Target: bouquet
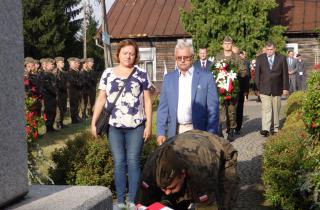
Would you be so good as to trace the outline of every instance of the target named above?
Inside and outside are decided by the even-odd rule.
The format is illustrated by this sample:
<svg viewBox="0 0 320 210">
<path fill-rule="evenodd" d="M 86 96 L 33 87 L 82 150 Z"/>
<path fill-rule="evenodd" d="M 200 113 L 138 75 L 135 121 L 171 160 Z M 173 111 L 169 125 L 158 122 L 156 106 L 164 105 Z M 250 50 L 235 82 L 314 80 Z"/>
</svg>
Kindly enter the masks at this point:
<svg viewBox="0 0 320 210">
<path fill-rule="evenodd" d="M 233 65 L 232 60 L 223 60 L 216 62 L 216 63 L 213 68 L 213 73 L 217 88 L 219 99 L 219 104 L 223 104 L 227 102 L 231 102 L 235 104 L 237 100 L 237 96 L 239 87 L 238 86 L 237 71 L 234 64 Z"/>
</svg>

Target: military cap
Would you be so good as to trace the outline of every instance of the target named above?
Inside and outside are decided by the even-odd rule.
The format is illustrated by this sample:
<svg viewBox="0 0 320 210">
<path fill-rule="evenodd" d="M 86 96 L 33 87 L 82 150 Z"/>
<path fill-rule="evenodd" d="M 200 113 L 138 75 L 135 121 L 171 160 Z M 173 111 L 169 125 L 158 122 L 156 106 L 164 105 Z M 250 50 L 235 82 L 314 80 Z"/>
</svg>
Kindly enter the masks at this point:
<svg viewBox="0 0 320 210">
<path fill-rule="evenodd" d="M 84 62 L 94 62 L 94 59 L 92 58 L 86 58 L 85 57 Z"/>
<path fill-rule="evenodd" d="M 64 58 L 59 56 L 60 57 L 56 57 L 55 60 L 54 58 L 55 62 L 61 61 L 64 61 Z"/>
<path fill-rule="evenodd" d="M 66 60 L 69 62 L 74 61 L 75 57 L 70 57 Z"/>
<path fill-rule="evenodd" d="M 44 62 L 51 63 L 53 63 L 54 65 L 55 62 L 56 61 L 50 58 L 46 58 Z"/>
<path fill-rule="evenodd" d="M 164 188 L 165 188 L 170 185 L 172 181 L 176 176 L 180 175 L 183 169 L 184 169 L 184 165 L 174 150 L 172 145 L 168 144 L 169 145 L 166 145 L 162 148 L 156 161 L 156 182 L 159 187 Z"/>
<path fill-rule="evenodd" d="M 28 64 L 29 63 L 34 63 L 34 59 L 31 57 L 26 57 L 24 60 L 24 65 Z"/>
</svg>

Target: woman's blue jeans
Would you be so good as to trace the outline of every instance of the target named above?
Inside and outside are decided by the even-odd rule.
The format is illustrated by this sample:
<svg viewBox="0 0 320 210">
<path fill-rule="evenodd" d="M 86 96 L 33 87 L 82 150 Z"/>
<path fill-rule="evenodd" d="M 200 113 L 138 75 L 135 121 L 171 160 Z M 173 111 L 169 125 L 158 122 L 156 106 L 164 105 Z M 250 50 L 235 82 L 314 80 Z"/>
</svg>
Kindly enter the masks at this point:
<svg viewBox="0 0 320 210">
<path fill-rule="evenodd" d="M 126 167 L 128 167 L 128 181 L 129 185 L 128 196 L 128 201 L 133 203 L 138 187 L 138 183 L 140 176 L 140 159 L 144 141 L 143 138 L 143 134 L 145 126 L 143 124 L 135 128 L 118 128 L 111 126 L 109 127 L 108 142 L 113 156 L 114 166 L 114 175 L 116 191 L 118 203 L 125 203 L 126 187 Z"/>
</svg>

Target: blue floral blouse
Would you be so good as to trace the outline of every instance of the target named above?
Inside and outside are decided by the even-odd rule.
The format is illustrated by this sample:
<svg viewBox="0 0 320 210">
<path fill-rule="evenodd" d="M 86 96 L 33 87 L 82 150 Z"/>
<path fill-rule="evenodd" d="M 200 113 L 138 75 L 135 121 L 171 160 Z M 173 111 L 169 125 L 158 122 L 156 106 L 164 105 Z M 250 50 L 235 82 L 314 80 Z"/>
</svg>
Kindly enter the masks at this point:
<svg viewBox="0 0 320 210">
<path fill-rule="evenodd" d="M 130 80 L 126 85 L 118 99 L 109 119 L 109 125 L 120 128 L 134 128 L 138 126 L 145 121 L 146 117 L 145 115 L 144 104 L 143 91 L 147 90 L 151 87 L 151 83 L 146 70 L 142 69 L 137 66 L 134 67 L 138 69 L 132 76 Z M 107 68 L 103 73 L 99 85 L 99 89 L 106 91 L 107 99 L 105 107 L 108 107 L 115 99 L 119 91 L 124 84 L 126 79 L 117 77 L 113 72 L 113 68 Z"/>
</svg>

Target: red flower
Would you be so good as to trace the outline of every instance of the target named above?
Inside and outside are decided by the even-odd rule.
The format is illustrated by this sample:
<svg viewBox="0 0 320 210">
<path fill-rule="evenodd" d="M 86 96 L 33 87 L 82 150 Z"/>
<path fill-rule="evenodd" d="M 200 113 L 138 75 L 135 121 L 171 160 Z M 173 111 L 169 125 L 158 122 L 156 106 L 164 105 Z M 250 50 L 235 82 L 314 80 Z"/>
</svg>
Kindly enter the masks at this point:
<svg viewBox="0 0 320 210">
<path fill-rule="evenodd" d="M 36 87 L 34 86 L 32 86 L 31 90 L 32 92 L 36 92 Z"/>
<path fill-rule="evenodd" d="M 229 95 L 227 96 L 225 96 L 224 99 L 227 100 L 231 100 L 231 96 Z"/>
<path fill-rule="evenodd" d="M 26 126 L 25 129 L 26 132 L 29 136 L 30 130 L 31 132 L 31 128 L 28 126 Z"/>
<path fill-rule="evenodd" d="M 44 112 L 43 117 L 44 121 L 48 120 L 47 119 L 47 117 L 45 113 Z"/>
<path fill-rule="evenodd" d="M 38 132 L 36 130 L 35 133 L 34 131 L 32 135 L 34 139 L 37 139 L 38 137 Z"/>
<path fill-rule="evenodd" d="M 224 88 L 220 88 L 219 90 L 220 94 L 224 94 L 225 92 Z"/>
<path fill-rule="evenodd" d="M 34 114 L 33 112 L 28 112 L 26 115 L 27 121 L 31 122 L 29 121 L 31 121 Z"/>
<path fill-rule="evenodd" d="M 228 92 L 230 93 L 233 89 L 232 79 L 229 79 Z"/>
<path fill-rule="evenodd" d="M 311 126 L 314 130 L 317 126 L 315 122 L 313 122 Z"/>
<path fill-rule="evenodd" d="M 24 85 L 27 86 L 29 85 L 29 80 L 28 79 L 24 79 Z"/>
</svg>

